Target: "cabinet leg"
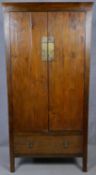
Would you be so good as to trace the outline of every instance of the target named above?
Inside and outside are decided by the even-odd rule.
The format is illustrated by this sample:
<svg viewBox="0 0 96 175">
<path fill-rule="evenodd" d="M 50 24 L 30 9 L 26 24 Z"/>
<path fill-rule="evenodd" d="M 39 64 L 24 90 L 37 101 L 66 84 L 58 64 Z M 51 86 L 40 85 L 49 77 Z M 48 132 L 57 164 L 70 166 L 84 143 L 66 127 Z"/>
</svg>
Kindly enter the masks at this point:
<svg viewBox="0 0 96 175">
<path fill-rule="evenodd" d="M 15 170 L 15 158 L 12 154 L 12 156 L 10 156 L 10 172 L 14 172 Z"/>
<path fill-rule="evenodd" d="M 87 156 L 84 156 L 83 159 L 83 172 L 87 172 Z"/>
</svg>

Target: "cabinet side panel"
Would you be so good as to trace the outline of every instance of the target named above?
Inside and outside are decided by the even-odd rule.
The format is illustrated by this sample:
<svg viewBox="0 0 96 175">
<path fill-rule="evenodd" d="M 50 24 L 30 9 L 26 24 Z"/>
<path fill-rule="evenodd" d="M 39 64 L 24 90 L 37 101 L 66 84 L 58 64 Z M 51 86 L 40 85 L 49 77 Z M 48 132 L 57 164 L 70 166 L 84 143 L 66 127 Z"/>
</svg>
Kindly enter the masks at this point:
<svg viewBox="0 0 96 175">
<path fill-rule="evenodd" d="M 85 63 L 85 83 L 84 88 L 85 86 L 84 93 L 84 115 L 83 130 L 83 150 L 84 154 L 83 161 L 83 170 L 86 171 L 87 171 L 87 157 L 88 153 L 87 155 L 88 147 L 88 115 L 89 109 L 88 111 L 89 101 L 89 88 L 90 72 L 90 61 L 91 53 L 90 55 L 91 47 L 91 36 L 92 20 L 92 9 L 86 12 L 86 29 L 85 27 L 86 31 L 86 50 L 85 54 L 86 52 Z"/>
<path fill-rule="evenodd" d="M 11 65 L 10 50 L 10 13 L 6 12 L 4 14 L 4 25 L 5 39 L 6 55 L 6 64 L 7 80 L 7 85 L 8 91 L 7 89 L 8 95 L 8 111 L 9 117 L 8 115 L 9 121 L 9 138 L 10 154 L 10 167 L 11 171 L 14 171 L 14 151 L 13 136 L 13 110 L 12 95 L 12 90 L 11 75 L 12 77 L 11 70 Z"/>
</svg>

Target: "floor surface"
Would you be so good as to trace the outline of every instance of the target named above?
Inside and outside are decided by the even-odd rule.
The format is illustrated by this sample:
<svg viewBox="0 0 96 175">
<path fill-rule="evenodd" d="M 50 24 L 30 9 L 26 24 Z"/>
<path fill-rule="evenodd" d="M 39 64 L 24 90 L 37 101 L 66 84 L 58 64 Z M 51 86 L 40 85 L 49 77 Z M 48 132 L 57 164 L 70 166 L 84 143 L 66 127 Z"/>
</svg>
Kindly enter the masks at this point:
<svg viewBox="0 0 96 175">
<path fill-rule="evenodd" d="M 80 175 L 84 174 L 89 175 L 96 175 L 96 146 L 90 145 L 89 144 L 88 157 L 88 171 L 87 173 L 83 173 L 82 170 L 82 163 L 81 158 L 75 159 L 77 160 L 71 159 L 55 159 L 47 158 L 49 159 L 41 158 L 36 159 L 28 158 L 16 158 L 15 165 L 16 169 L 14 174 L 17 175 Z M 1 145 L 0 150 L 0 175 L 9 175 L 13 174 L 9 172 L 9 160 L 8 147 L 4 146 L 3 148 Z"/>
</svg>

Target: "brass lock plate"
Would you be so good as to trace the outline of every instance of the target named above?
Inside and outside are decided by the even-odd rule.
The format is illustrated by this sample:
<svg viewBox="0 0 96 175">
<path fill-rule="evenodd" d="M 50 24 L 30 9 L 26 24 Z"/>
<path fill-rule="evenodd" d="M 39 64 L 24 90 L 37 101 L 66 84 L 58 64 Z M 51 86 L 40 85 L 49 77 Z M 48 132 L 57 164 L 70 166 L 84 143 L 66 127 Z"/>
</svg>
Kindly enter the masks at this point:
<svg viewBox="0 0 96 175">
<path fill-rule="evenodd" d="M 47 37 L 45 35 L 43 38 L 42 36 L 41 45 L 42 48 L 41 49 L 41 56 L 43 61 L 47 61 Z"/>
<path fill-rule="evenodd" d="M 48 61 L 50 61 L 54 59 L 54 36 L 53 38 L 52 36 L 48 38 Z"/>
<path fill-rule="evenodd" d="M 43 38 L 42 36 L 41 44 L 42 42 L 41 47 L 42 47 L 41 50 L 41 56 L 43 61 L 47 61 L 48 58 L 48 61 L 50 61 L 54 59 L 54 37 L 53 36 L 49 37 L 48 36 L 48 40 L 46 36 L 44 36 Z"/>
</svg>

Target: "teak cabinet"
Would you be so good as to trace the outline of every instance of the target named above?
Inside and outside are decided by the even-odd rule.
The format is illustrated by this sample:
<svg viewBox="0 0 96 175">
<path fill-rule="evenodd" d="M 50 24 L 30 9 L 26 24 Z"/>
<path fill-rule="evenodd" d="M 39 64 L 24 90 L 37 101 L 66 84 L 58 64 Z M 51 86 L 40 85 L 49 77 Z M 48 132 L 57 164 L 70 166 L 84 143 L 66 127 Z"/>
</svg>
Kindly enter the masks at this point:
<svg viewBox="0 0 96 175">
<path fill-rule="evenodd" d="M 3 3 L 4 11 L 5 34 L 6 44 L 7 68 L 8 82 L 9 116 L 10 144 L 10 155 L 11 171 L 14 171 L 14 159 L 18 156 L 29 156 L 36 157 L 34 156 L 49 157 L 63 157 L 67 156 L 72 157 L 83 157 L 83 171 L 87 171 L 87 136 L 88 114 L 88 102 L 89 80 L 89 71 L 90 49 L 91 24 L 92 16 L 92 2 L 88 3 Z"/>
</svg>

